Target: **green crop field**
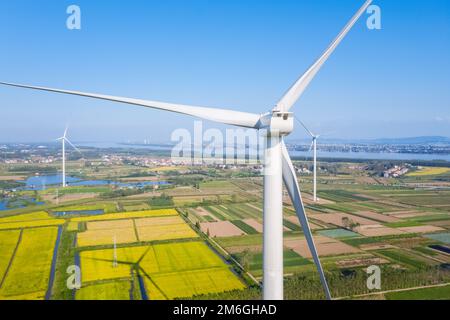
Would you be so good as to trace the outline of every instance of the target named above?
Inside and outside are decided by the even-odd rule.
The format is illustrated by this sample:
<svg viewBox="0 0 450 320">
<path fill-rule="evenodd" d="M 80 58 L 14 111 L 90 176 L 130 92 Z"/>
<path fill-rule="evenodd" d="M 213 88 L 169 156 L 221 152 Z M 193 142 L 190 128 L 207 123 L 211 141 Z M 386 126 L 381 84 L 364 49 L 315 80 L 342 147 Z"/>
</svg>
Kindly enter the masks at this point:
<svg viewBox="0 0 450 320">
<path fill-rule="evenodd" d="M 385 294 L 386 299 L 391 300 L 450 300 L 450 284 L 445 286 L 436 287 L 428 288 L 424 288 L 412 290 L 398 292 L 394 292 Z"/>
<path fill-rule="evenodd" d="M 259 232 L 252 227 L 245 223 L 244 221 L 240 220 L 233 220 L 231 222 L 246 233 L 249 234 L 258 234 Z"/>
<path fill-rule="evenodd" d="M 52 210 L 52 211 L 56 212 L 73 211 L 86 211 L 99 210 L 103 210 L 105 214 L 106 213 L 110 213 L 118 211 L 115 203 L 108 202 L 108 203 L 91 204 L 85 205 L 63 206 L 58 207 Z"/>
<path fill-rule="evenodd" d="M 247 269 L 256 276 L 262 275 L 263 261 L 263 257 L 262 252 L 243 252 L 232 255 Z M 285 271 L 287 272 L 291 272 L 295 271 L 298 267 L 311 264 L 310 261 L 300 256 L 296 252 L 287 249 L 283 252 Z"/>
<path fill-rule="evenodd" d="M 387 258 L 397 263 L 399 263 L 407 266 L 412 267 L 419 269 L 423 269 L 427 267 L 427 263 L 421 258 L 410 253 L 406 253 L 399 250 L 381 250 L 383 251 L 378 251 L 378 253 Z"/>
<path fill-rule="evenodd" d="M 283 223 L 284 227 L 285 227 L 293 231 L 300 231 L 302 230 L 301 226 L 298 225 L 288 220 L 284 219 L 283 218 Z"/>
</svg>

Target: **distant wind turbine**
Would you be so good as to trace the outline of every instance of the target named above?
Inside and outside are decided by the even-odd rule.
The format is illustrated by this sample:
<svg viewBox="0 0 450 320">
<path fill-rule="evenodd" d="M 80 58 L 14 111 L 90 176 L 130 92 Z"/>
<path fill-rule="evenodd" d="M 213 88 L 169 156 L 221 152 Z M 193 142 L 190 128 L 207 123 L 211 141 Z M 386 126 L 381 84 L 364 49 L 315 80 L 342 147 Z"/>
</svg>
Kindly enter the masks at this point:
<svg viewBox="0 0 450 320">
<path fill-rule="evenodd" d="M 184 114 L 215 122 L 264 131 L 267 136 L 267 142 L 265 146 L 263 218 L 263 295 L 265 300 L 283 300 L 283 190 L 282 186 L 283 180 L 293 203 L 314 261 L 317 267 L 327 299 L 331 299 L 330 293 L 314 242 L 305 211 L 294 167 L 284 142 L 284 138 L 292 132 L 294 128 L 293 114 L 290 110 L 302 95 L 305 90 L 327 60 L 369 6 L 373 0 L 367 0 L 364 4 L 351 19 L 331 44 L 318 59 L 293 85 L 271 111 L 263 114 L 257 114 L 228 110 L 167 103 L 72 91 L 9 83 L 0 83 L 6 85 L 18 87 L 87 97 L 141 106 Z"/>
<path fill-rule="evenodd" d="M 67 126 L 65 130 L 63 136 L 57 139 L 57 141 L 61 141 L 62 145 L 62 186 L 63 188 L 67 187 L 66 178 L 66 148 L 65 144 L 66 142 L 70 145 L 77 151 L 80 153 L 82 152 L 73 144 L 70 141 L 67 137 L 67 133 L 68 129 Z"/>
<path fill-rule="evenodd" d="M 316 134 L 315 134 L 309 130 L 303 122 L 299 120 L 300 123 L 312 138 L 312 142 L 310 148 L 310 152 L 312 148 L 313 150 L 313 198 L 314 202 L 318 202 L 317 193 L 317 139 L 321 136 Z"/>
</svg>

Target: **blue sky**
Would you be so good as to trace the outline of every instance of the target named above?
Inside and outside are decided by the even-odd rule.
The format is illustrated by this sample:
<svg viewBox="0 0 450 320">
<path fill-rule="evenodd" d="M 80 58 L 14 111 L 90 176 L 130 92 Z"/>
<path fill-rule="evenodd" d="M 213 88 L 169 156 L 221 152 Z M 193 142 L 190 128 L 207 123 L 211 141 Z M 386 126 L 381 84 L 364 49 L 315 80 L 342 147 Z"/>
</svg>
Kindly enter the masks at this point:
<svg viewBox="0 0 450 320">
<path fill-rule="evenodd" d="M 106 1 L 94 0 L 15 0 L 0 2 L 0 80 L 163 101 L 233 109 L 260 113 L 271 109 L 287 89 L 321 53 L 363 2 L 363 0 L 307 0 L 303 1 L 213 0 Z M 352 138 L 401 137 L 425 135 L 450 135 L 450 9 L 450 0 L 374 0 L 382 8 L 382 30 L 368 30 L 365 22 L 367 15 L 358 23 L 324 67 L 295 107 L 296 114 L 314 130 L 335 138 Z M 48 141 L 61 135 L 66 123 L 70 123 L 72 139 L 76 141 L 118 141 L 135 140 L 168 141 L 174 128 L 193 128 L 193 118 L 142 108 L 67 96 L 0 87 L 0 141 Z M 72 4 L 80 5 L 82 13 L 82 30 L 72 32 L 66 28 L 66 8 Z M 291 138 L 306 137 L 298 125 Z"/>
</svg>

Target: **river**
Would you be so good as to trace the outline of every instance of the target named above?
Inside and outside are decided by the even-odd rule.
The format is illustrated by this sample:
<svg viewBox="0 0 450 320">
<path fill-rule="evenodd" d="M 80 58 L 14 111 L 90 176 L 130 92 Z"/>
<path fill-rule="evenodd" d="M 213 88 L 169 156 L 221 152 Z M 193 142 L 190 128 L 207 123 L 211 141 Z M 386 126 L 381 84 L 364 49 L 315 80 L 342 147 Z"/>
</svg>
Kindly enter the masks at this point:
<svg viewBox="0 0 450 320">
<path fill-rule="evenodd" d="M 378 160 L 403 160 L 407 161 L 422 160 L 441 160 L 450 161 L 450 154 L 419 154 L 397 153 L 380 153 L 358 152 L 331 152 L 318 150 L 318 158 L 332 158 L 355 159 Z M 126 144 L 110 142 L 92 142 L 90 143 L 79 143 L 80 146 L 99 148 L 111 148 L 134 149 L 147 149 L 153 151 L 165 151 L 170 152 L 174 147 L 170 145 L 142 145 Z M 290 150 L 289 152 L 292 157 L 300 157 L 309 158 L 312 156 L 312 152 L 302 151 L 294 151 Z M 257 152 L 251 152 L 255 154 Z"/>
</svg>

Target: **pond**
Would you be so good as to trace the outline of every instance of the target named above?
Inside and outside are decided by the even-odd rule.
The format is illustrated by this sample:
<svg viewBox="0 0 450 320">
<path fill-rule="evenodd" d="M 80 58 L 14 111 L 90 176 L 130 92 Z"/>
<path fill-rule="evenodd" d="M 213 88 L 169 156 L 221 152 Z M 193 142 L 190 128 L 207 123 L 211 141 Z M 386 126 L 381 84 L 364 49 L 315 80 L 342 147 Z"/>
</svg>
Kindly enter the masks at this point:
<svg viewBox="0 0 450 320">
<path fill-rule="evenodd" d="M 327 229 L 329 230 L 324 230 L 318 231 L 319 234 L 325 236 L 332 238 L 338 238 L 336 239 L 343 238 L 350 238 L 357 237 L 361 236 L 357 233 L 344 229 Z"/>
<path fill-rule="evenodd" d="M 445 232 L 447 233 L 439 233 L 429 234 L 423 235 L 427 238 L 438 241 L 448 244 L 450 244 L 450 232 Z"/>
<path fill-rule="evenodd" d="M 62 175 L 46 175 L 42 176 L 33 176 L 28 178 L 25 182 L 25 190 L 44 190 L 49 186 L 60 184 L 62 184 Z M 71 184 L 77 182 L 79 182 L 81 179 L 73 177 L 67 176 L 66 179 L 67 184 Z"/>
<path fill-rule="evenodd" d="M 170 183 L 166 181 L 150 181 L 131 183 L 114 181 L 110 180 L 84 180 L 75 177 L 67 176 L 66 181 L 68 186 L 91 186 L 114 185 L 120 187 L 129 187 L 142 188 L 146 186 L 159 185 L 166 185 Z M 24 190 L 44 190 L 48 187 L 62 184 L 62 175 L 50 175 L 48 176 L 37 176 L 29 177 L 25 182 Z"/>
<path fill-rule="evenodd" d="M 450 248 L 445 246 L 439 245 L 430 245 L 429 247 L 436 250 L 443 252 L 447 254 L 450 254 Z"/>
<path fill-rule="evenodd" d="M 6 198 L 0 199 L 0 211 L 4 211 L 9 210 L 24 208 L 31 205 L 42 205 L 45 203 L 43 202 L 38 202 L 36 199 L 27 197 L 21 197 L 17 198 Z"/>
</svg>

